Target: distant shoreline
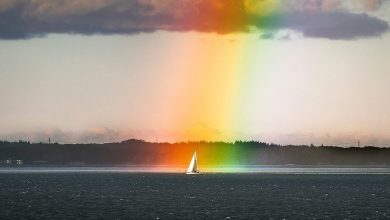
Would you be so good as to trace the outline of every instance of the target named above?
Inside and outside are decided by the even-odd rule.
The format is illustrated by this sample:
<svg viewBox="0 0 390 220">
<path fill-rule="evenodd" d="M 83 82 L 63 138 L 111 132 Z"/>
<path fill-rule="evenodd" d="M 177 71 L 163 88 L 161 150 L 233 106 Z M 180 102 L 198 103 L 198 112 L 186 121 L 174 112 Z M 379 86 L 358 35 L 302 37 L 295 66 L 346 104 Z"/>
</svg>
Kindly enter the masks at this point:
<svg viewBox="0 0 390 220">
<path fill-rule="evenodd" d="M 312 167 L 304 167 L 300 166 L 294 167 L 272 166 L 260 166 L 256 167 L 247 167 L 203 168 L 201 174 L 207 175 L 211 174 L 291 174 L 295 175 L 306 174 L 334 175 L 343 174 L 367 174 L 390 175 L 390 166 L 386 167 Z M 52 166 L 44 167 L 25 166 L 21 167 L 0 167 L 0 174 L 34 174 L 57 173 L 107 173 L 152 174 L 178 174 L 185 175 L 185 168 L 173 168 L 157 166 L 151 166 L 147 167 L 143 166 L 86 166 L 82 167 L 66 166 Z"/>
<path fill-rule="evenodd" d="M 88 167 L 99 166 L 149 166 L 164 165 L 174 167 L 186 167 L 194 150 L 198 152 L 200 164 L 205 167 L 244 166 L 318 166 L 325 167 L 329 166 L 346 167 L 385 167 L 390 166 L 390 148 L 376 147 L 369 146 L 365 147 L 351 147 L 347 148 L 334 146 L 312 146 L 303 145 L 299 146 L 289 145 L 285 146 L 255 141 L 237 141 L 232 143 L 224 142 L 197 142 L 163 143 L 148 142 L 141 140 L 131 139 L 122 142 L 99 144 L 69 144 L 47 143 L 32 143 L 24 141 L 14 142 L 0 141 L 0 166 L 33 166 L 37 167 L 68 166 Z"/>
</svg>

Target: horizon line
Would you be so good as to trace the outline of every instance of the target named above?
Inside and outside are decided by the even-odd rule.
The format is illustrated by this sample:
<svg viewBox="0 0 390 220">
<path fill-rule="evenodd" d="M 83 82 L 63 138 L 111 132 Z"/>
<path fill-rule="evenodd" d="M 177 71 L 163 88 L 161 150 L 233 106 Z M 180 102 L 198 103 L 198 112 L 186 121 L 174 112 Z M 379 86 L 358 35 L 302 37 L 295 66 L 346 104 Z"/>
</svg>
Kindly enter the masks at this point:
<svg viewBox="0 0 390 220">
<path fill-rule="evenodd" d="M 271 142 L 262 141 L 256 140 L 244 140 L 224 141 L 220 140 L 216 141 L 217 140 L 211 141 L 203 140 L 171 141 L 150 141 L 143 139 L 134 138 L 130 138 L 120 141 L 116 141 L 100 143 L 92 142 L 76 142 L 72 143 L 56 142 L 51 142 L 51 139 L 47 142 L 44 141 L 34 142 L 27 140 L 17 140 L 13 141 L 2 139 L 0 139 L 0 143 L 13 143 L 18 144 L 16 143 L 39 144 L 45 144 L 74 145 L 94 145 L 117 144 L 122 144 L 128 142 L 141 142 L 151 144 L 172 144 L 170 145 L 179 144 L 229 144 L 233 145 L 242 143 L 245 144 L 247 143 L 262 144 L 270 146 L 283 147 L 293 146 L 294 147 L 324 147 L 347 148 L 390 148 L 390 146 L 386 146 L 384 145 L 380 146 L 372 145 L 366 145 L 360 146 L 360 141 L 354 142 L 358 144 L 358 147 L 352 143 L 345 143 L 351 145 L 347 146 L 342 146 L 337 144 L 331 145 L 326 144 L 316 145 L 312 143 L 308 144 L 278 144 Z"/>
</svg>

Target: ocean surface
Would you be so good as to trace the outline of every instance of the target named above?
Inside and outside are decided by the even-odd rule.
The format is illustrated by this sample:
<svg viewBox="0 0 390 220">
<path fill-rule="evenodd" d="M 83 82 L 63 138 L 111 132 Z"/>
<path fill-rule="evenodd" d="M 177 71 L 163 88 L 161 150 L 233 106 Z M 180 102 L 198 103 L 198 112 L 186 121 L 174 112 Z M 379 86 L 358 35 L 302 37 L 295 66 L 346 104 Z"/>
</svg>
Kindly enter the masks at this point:
<svg viewBox="0 0 390 220">
<path fill-rule="evenodd" d="M 306 168 L 302 170 L 288 170 L 269 172 L 210 173 L 197 175 L 186 175 L 179 173 L 134 172 L 123 168 L 0 168 L 0 219 L 74 219 L 78 218 L 89 219 L 390 219 L 390 173 L 387 168 Z"/>
</svg>

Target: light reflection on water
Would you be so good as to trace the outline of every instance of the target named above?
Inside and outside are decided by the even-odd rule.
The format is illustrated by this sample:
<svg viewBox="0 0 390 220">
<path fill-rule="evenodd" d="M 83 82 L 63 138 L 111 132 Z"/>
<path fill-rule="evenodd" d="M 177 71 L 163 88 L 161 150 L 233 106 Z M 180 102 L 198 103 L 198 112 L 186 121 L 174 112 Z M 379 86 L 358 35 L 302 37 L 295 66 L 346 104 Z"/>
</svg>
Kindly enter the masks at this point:
<svg viewBox="0 0 390 220">
<path fill-rule="evenodd" d="M 340 167 L 334 166 L 296 166 L 281 165 L 279 166 L 229 166 L 208 168 L 204 168 L 200 170 L 203 173 L 215 174 L 216 173 L 255 173 L 278 174 L 390 174 L 390 167 L 359 167 L 353 166 L 349 167 L 345 166 Z M 85 173 L 159 173 L 185 173 L 186 168 L 174 168 L 167 166 L 94 166 L 72 167 L 66 166 L 36 167 L 28 167 L 25 166 L 21 167 L 0 167 L 0 173 Z"/>
</svg>

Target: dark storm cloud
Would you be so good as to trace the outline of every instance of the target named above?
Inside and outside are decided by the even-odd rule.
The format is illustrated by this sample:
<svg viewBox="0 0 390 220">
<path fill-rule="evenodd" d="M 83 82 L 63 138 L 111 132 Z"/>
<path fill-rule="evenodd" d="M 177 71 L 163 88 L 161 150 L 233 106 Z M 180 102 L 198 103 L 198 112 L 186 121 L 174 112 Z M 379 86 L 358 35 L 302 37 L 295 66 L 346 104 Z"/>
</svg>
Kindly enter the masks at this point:
<svg viewBox="0 0 390 220">
<path fill-rule="evenodd" d="M 385 33 L 389 28 L 388 22 L 369 16 L 365 12 L 353 13 L 343 8 L 339 0 L 295 0 L 283 1 L 279 9 L 272 8 L 277 0 L 140 0 L 7 0 L 0 0 L 0 39 L 22 39 L 45 35 L 49 33 L 106 34 L 134 34 L 144 32 L 151 32 L 159 30 L 174 31 L 189 31 L 210 32 L 222 34 L 249 31 L 249 27 L 256 26 L 262 31 L 266 31 L 268 38 L 273 36 L 272 32 L 284 29 L 288 29 L 301 32 L 308 37 L 336 39 L 352 39 L 366 37 L 374 37 Z M 363 6 L 369 10 L 374 10 L 380 6 L 382 1 L 367 0 Z"/>
</svg>

